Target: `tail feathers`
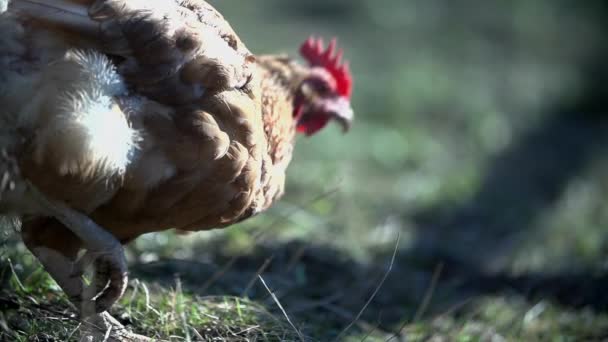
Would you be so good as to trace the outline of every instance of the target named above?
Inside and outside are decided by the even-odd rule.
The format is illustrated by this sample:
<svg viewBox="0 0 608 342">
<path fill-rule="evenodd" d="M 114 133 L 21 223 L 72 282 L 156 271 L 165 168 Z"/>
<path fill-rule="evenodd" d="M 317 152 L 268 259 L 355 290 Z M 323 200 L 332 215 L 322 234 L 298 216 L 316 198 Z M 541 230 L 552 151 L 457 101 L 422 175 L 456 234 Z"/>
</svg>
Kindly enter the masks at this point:
<svg viewBox="0 0 608 342">
<path fill-rule="evenodd" d="M 126 95 L 126 88 L 111 62 L 104 55 L 94 52 L 68 51 L 62 60 L 48 66 L 43 75 L 42 80 L 46 101 L 36 121 L 38 127 L 34 140 L 34 160 L 39 163 L 49 165 L 62 175 L 70 174 L 86 178 L 104 178 L 124 174 L 136 150 L 139 137 L 138 132 L 131 128 L 125 115 L 116 102 L 117 97 Z"/>
</svg>

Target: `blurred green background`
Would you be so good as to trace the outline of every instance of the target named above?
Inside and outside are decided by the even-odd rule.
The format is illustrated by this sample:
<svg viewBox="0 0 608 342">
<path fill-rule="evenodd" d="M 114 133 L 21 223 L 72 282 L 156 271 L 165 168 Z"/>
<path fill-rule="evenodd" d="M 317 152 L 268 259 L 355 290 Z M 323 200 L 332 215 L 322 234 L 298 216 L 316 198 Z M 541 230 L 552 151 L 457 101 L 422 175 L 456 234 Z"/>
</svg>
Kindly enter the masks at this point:
<svg viewBox="0 0 608 342">
<path fill-rule="evenodd" d="M 388 0 L 380 2 L 350 0 L 268 1 L 247 2 L 221 1 L 214 2 L 254 52 L 295 54 L 299 45 L 309 34 L 338 38 L 351 63 L 356 82 L 353 103 L 358 118 L 352 132 L 344 136 L 334 127 L 310 139 L 300 138 L 289 173 L 288 196 L 272 211 L 271 216 L 299 209 L 279 231 L 288 236 L 334 245 L 362 259 L 394 240 L 397 232 L 402 232 L 402 248 L 434 248 L 489 269 L 506 268 L 517 272 L 558 270 L 564 267 L 602 265 L 597 256 L 605 246 L 602 227 L 606 222 L 602 194 L 605 186 L 603 149 L 605 123 L 601 120 L 604 98 L 596 93 L 604 91 L 605 34 L 603 2 L 542 1 L 420 1 Z M 333 194 L 306 206 L 307 199 L 334 190 Z"/>
<path fill-rule="evenodd" d="M 145 235 L 127 248 L 134 275 L 146 281 L 171 283 L 178 273 L 186 289 L 198 295 L 221 294 L 239 295 L 266 259 L 273 260 L 263 273 L 298 326 L 315 340 L 330 340 L 352 321 L 376 289 L 380 289 L 355 325 L 343 337 L 354 340 L 373 339 L 459 341 L 547 340 L 560 341 L 608 339 L 606 257 L 608 249 L 608 207 L 604 195 L 608 190 L 608 139 L 605 24 L 608 9 L 604 1 L 528 0 L 496 1 L 468 0 L 332 0 L 264 0 L 250 1 L 210 1 L 220 10 L 254 53 L 297 53 L 298 46 L 311 34 L 338 38 L 355 76 L 353 103 L 357 121 L 347 136 L 334 126 L 311 138 L 300 137 L 288 176 L 287 196 L 267 213 L 230 229 L 183 236 L 167 233 Z M 274 309 L 264 290 L 254 286 L 247 294 Z M 398 238 L 397 257 L 384 284 L 379 288 Z"/>
</svg>

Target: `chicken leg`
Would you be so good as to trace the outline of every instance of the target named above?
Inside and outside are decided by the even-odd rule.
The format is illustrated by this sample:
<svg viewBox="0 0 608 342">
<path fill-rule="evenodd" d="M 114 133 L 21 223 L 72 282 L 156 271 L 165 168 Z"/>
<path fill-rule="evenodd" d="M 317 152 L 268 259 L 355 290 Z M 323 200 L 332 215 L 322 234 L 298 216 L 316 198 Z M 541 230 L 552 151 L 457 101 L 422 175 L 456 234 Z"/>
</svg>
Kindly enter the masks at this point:
<svg viewBox="0 0 608 342">
<path fill-rule="evenodd" d="M 40 207 L 41 211 L 52 217 L 69 229 L 86 248 L 86 253 L 78 260 L 74 259 L 79 247 L 76 239 L 70 249 L 62 248 L 63 254 L 57 250 L 36 242 L 35 237 L 39 232 L 34 229 L 26 227 L 24 239 L 31 251 L 40 261 L 49 273 L 66 293 L 70 299 L 80 311 L 82 317 L 87 317 L 105 311 L 117 300 L 122 296 L 126 288 L 128 278 L 126 261 L 121 243 L 114 236 L 98 225 L 85 215 L 74 210 L 61 203 L 49 199 L 41 193 L 31 184 L 27 184 L 28 193 L 33 201 Z M 90 265 L 94 267 L 93 280 L 90 286 L 85 286 L 82 277 L 85 270 Z M 61 227 L 51 227 L 57 230 Z"/>
<path fill-rule="evenodd" d="M 78 252 L 82 246 L 82 241 L 68 229 L 55 219 L 48 217 L 36 217 L 38 218 L 23 220 L 21 232 L 23 240 L 27 247 L 37 258 L 46 270 L 56 281 L 67 295 L 72 303 L 81 309 L 81 312 L 91 312 L 95 309 L 93 301 L 84 301 L 82 296 L 84 289 L 82 280 L 78 272 L 74 272 L 77 260 Z M 106 312 L 83 317 L 80 332 L 82 341 L 93 339 L 93 341 L 101 341 L 105 339 L 105 335 L 110 331 L 111 338 L 107 341 L 148 341 L 149 339 L 129 332 Z M 89 293 L 83 297 L 90 297 Z M 88 290 L 94 290 L 91 286 Z"/>
<path fill-rule="evenodd" d="M 106 341 L 125 341 L 142 342 L 151 341 L 147 337 L 129 332 L 117 321 L 105 311 L 123 294 L 127 283 L 126 263 L 121 245 L 114 237 L 85 216 L 57 202 L 49 200 L 34 187 L 28 183 L 28 192 L 40 207 L 44 209 L 55 218 L 39 218 L 23 221 L 22 236 L 26 245 L 60 286 L 75 306 L 80 309 L 82 319 L 81 340 Z M 91 262 L 94 266 L 94 278 L 90 286 L 85 286 L 81 276 L 84 269 Z M 87 254 L 77 260 L 77 254 L 83 242 L 87 248 Z M 51 236 L 61 236 L 62 240 L 52 239 Z M 105 338 L 108 333 L 110 338 Z"/>
</svg>

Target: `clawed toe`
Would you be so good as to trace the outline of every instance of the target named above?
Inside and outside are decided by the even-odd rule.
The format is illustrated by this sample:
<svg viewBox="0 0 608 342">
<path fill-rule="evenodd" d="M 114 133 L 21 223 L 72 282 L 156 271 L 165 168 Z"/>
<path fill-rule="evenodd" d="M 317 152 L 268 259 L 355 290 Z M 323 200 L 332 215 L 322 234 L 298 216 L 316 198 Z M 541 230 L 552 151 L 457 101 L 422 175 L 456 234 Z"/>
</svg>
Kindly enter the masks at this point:
<svg viewBox="0 0 608 342">
<path fill-rule="evenodd" d="M 122 247 L 113 250 L 103 251 L 88 251 L 75 263 L 71 273 L 76 276 L 84 275 L 87 269 L 91 269 L 92 278 L 89 286 L 84 286 L 78 300 L 79 308 L 83 317 L 102 312 L 110 308 L 124 293 L 126 289 L 128 278 L 127 266 Z"/>
<path fill-rule="evenodd" d="M 105 312 L 100 314 L 89 317 L 83 320 L 81 328 L 81 336 L 80 341 L 120 341 L 143 342 L 153 341 L 150 338 L 130 332 L 119 322 L 108 313 Z"/>
<path fill-rule="evenodd" d="M 125 292 L 128 281 L 127 265 L 122 248 L 103 252 L 86 252 L 76 263 L 71 263 L 59 253 L 47 248 L 42 247 L 33 249 L 34 254 L 64 291 L 70 300 L 84 318 L 108 310 Z M 88 285 L 84 281 L 83 277 L 90 268 L 92 277 Z M 72 264 L 71 268 L 65 266 Z"/>
<path fill-rule="evenodd" d="M 113 235 L 99 226 L 87 216 L 68 207 L 63 203 L 50 200 L 38 191 L 31 183 L 29 188 L 32 199 L 38 203 L 40 208 L 66 227 L 78 238 L 87 252 L 74 263 L 57 251 L 34 242 L 34 229 L 29 229 L 24 236 L 24 240 L 30 240 L 28 246 L 81 312 L 83 318 L 106 310 L 124 294 L 128 279 L 127 265 L 122 245 Z M 82 276 L 88 268 L 92 269 L 92 280 L 90 285 L 86 285 Z"/>
</svg>

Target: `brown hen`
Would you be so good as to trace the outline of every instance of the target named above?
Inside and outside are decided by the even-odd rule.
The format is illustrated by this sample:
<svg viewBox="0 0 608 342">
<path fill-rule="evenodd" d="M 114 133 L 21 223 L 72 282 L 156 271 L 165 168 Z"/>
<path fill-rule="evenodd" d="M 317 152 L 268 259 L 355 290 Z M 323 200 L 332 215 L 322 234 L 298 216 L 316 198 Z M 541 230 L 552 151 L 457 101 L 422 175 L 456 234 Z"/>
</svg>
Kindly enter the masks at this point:
<svg viewBox="0 0 608 342">
<path fill-rule="evenodd" d="M 326 49 L 320 39 L 309 38 L 299 49 L 307 65 L 285 56 L 252 55 L 221 15 L 204 1 L 190 0 L 149 1 L 103 0 L 11 0 L 6 13 L 0 15 L 0 105 L 0 119 L 7 121 L 0 130 L 0 142 L 5 152 L 0 164 L 12 182 L 1 188 L 0 212 L 21 216 L 23 240 L 85 316 L 108 309 L 125 291 L 127 270 L 121 246 L 142 234 L 174 228 L 195 231 L 228 226 L 265 210 L 283 194 L 286 170 L 292 156 L 297 131 L 312 136 L 334 118 L 347 130 L 353 117 L 350 102 L 353 81 L 334 40 Z M 89 288 L 83 284 L 81 272 L 91 264 L 95 266 L 95 279 Z M 88 252 L 77 260 L 81 248 Z"/>
</svg>

